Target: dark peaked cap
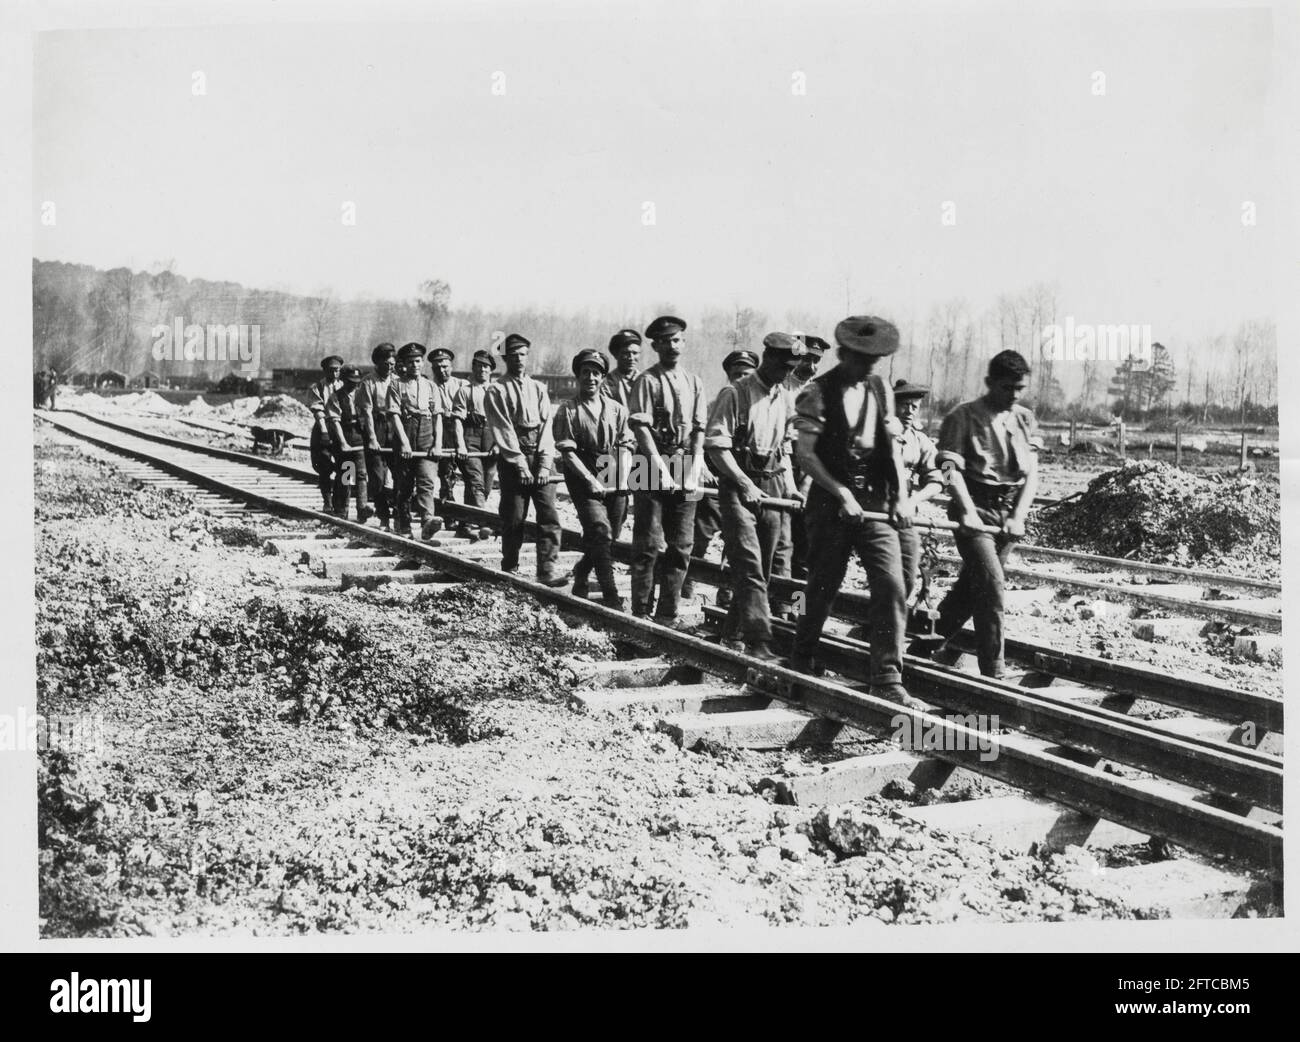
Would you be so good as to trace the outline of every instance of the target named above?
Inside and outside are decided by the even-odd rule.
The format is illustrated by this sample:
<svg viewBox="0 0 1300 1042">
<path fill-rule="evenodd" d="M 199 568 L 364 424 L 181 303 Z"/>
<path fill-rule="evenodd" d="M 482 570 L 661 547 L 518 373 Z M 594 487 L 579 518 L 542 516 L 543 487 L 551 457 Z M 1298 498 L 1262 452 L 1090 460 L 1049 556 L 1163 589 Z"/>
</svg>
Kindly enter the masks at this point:
<svg viewBox="0 0 1300 1042">
<path fill-rule="evenodd" d="M 645 336 L 653 340 L 662 337 L 669 336 L 677 332 L 684 332 L 687 327 L 686 323 L 679 318 L 672 316 L 660 316 L 651 322 L 645 332 Z"/>
</svg>

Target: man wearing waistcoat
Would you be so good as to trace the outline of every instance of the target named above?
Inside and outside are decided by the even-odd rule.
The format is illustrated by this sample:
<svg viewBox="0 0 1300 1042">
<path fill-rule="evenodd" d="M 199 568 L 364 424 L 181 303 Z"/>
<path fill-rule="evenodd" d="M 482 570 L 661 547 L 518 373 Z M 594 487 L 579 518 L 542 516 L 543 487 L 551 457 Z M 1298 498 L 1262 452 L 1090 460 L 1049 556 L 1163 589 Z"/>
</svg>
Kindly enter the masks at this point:
<svg viewBox="0 0 1300 1042">
<path fill-rule="evenodd" d="M 436 426 L 442 417 L 435 410 L 435 395 L 431 382 L 418 372 L 426 353 L 425 347 L 417 343 L 407 343 L 397 353 L 397 374 L 390 385 L 387 405 L 391 431 L 395 438 L 394 451 L 396 532 L 400 535 L 411 535 L 412 511 L 421 519 L 421 537 L 427 539 L 442 527 L 441 520 L 436 517 L 436 463 L 429 455 L 437 443 Z"/>
<path fill-rule="evenodd" d="M 347 519 L 349 498 L 355 498 L 358 523 L 363 524 L 374 514 L 368 503 L 365 440 L 362 405 L 358 400 L 362 379 L 361 369 L 354 365 L 344 365 L 340 371 L 340 386 L 332 392 L 326 403 L 325 413 L 336 462 L 333 496 L 333 513 L 342 519 Z"/>
<path fill-rule="evenodd" d="M 899 533 L 891 522 L 865 519 L 864 512 L 910 516 L 907 489 L 896 447 L 901 427 L 895 416 L 891 386 L 872 370 L 879 359 L 898 350 L 899 334 L 894 324 L 875 316 L 853 316 L 840 322 L 833 333 L 839 348 L 837 366 L 809 382 L 796 399 L 797 452 L 804 471 L 812 480 L 805 515 L 811 556 L 803 611 L 798 618 L 790 667 L 801 672 L 815 673 L 815 658 L 825 621 L 843 581 L 850 556 L 856 551 L 866 572 L 870 590 L 870 694 L 913 708 L 925 705 L 909 697 L 902 684 L 902 662 L 906 617 Z"/>
<path fill-rule="evenodd" d="M 496 451 L 487 417 L 486 400 L 492 373 L 496 367 L 495 357 L 489 351 L 480 349 L 473 354 L 470 380 L 461 382 L 454 402 L 455 444 L 458 454 L 456 464 L 464 484 L 464 502 L 468 505 L 481 508 L 486 506 L 488 495 L 492 490 L 496 467 Z M 487 537 L 491 530 L 466 523 L 457 529 L 457 535 Z M 487 453 L 487 455 L 470 457 L 470 453 Z"/>
</svg>

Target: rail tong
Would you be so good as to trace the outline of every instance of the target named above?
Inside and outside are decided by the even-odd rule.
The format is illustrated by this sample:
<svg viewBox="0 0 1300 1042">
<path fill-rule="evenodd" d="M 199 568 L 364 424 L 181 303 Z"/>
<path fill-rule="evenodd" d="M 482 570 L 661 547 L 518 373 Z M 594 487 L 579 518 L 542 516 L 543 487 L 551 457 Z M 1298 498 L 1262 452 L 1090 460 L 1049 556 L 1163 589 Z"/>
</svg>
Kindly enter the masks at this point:
<svg viewBox="0 0 1300 1042">
<path fill-rule="evenodd" d="M 758 502 L 762 507 L 798 513 L 804 509 L 804 504 L 796 500 L 772 497 L 764 497 Z M 912 527 L 923 529 L 950 531 L 955 532 L 963 527 L 955 522 L 943 520 L 929 520 L 913 518 Z M 880 521 L 889 522 L 893 520 L 888 514 L 868 511 L 861 515 L 861 521 Z M 977 526 L 971 526 L 974 531 L 995 535 L 1000 534 L 1002 529 L 982 524 Z M 717 497 L 718 490 L 711 488 L 700 489 L 704 494 Z"/>
</svg>

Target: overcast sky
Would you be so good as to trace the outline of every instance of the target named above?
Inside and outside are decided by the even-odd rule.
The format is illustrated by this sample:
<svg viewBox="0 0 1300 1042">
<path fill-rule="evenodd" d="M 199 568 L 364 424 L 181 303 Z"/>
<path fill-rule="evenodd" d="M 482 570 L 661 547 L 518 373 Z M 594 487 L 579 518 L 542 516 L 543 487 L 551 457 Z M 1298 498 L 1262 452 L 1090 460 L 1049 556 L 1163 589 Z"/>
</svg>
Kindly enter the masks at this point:
<svg viewBox="0 0 1300 1042">
<path fill-rule="evenodd" d="M 458 7 L 428 23 L 87 31 L 42 34 L 35 53 L 34 196 L 57 203 L 57 225 L 34 228 L 36 257 L 142 269 L 171 257 L 182 274 L 308 292 L 327 285 L 341 293 L 407 297 L 429 276 L 450 282 L 455 306 L 588 308 L 644 320 L 657 302 L 673 302 L 686 317 L 705 308 L 747 304 L 775 314 L 850 309 L 921 317 L 934 301 L 963 295 L 976 309 L 1039 280 L 1058 283 L 1062 307 L 1080 322 L 1153 324 L 1157 338 L 1193 337 L 1274 312 L 1270 280 L 1276 211 L 1272 22 L 1268 10 L 1092 14 L 873 14 L 847 3 L 817 7 L 704 5 L 690 20 L 657 9 L 556 5 L 507 18 Z M 1258 226 L 1242 226 L 1244 201 L 1257 204 Z M 945 201 L 955 204 L 956 226 L 940 224 Z M 341 221 L 343 202 L 356 204 L 355 227 Z M 206 95 L 193 94 L 194 72 L 203 73 Z"/>
</svg>

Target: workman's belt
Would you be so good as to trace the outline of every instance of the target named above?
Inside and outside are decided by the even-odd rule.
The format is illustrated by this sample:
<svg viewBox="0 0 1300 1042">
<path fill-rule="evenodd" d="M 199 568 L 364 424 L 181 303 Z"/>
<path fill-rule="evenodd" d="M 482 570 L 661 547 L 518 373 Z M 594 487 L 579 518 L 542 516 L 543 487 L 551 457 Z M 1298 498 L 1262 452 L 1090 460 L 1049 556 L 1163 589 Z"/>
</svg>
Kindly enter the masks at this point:
<svg viewBox="0 0 1300 1042">
<path fill-rule="evenodd" d="M 990 485 L 971 480 L 967 482 L 967 487 L 973 503 L 980 508 L 998 511 L 1012 509 L 1015 504 L 1021 485 Z"/>
</svg>

